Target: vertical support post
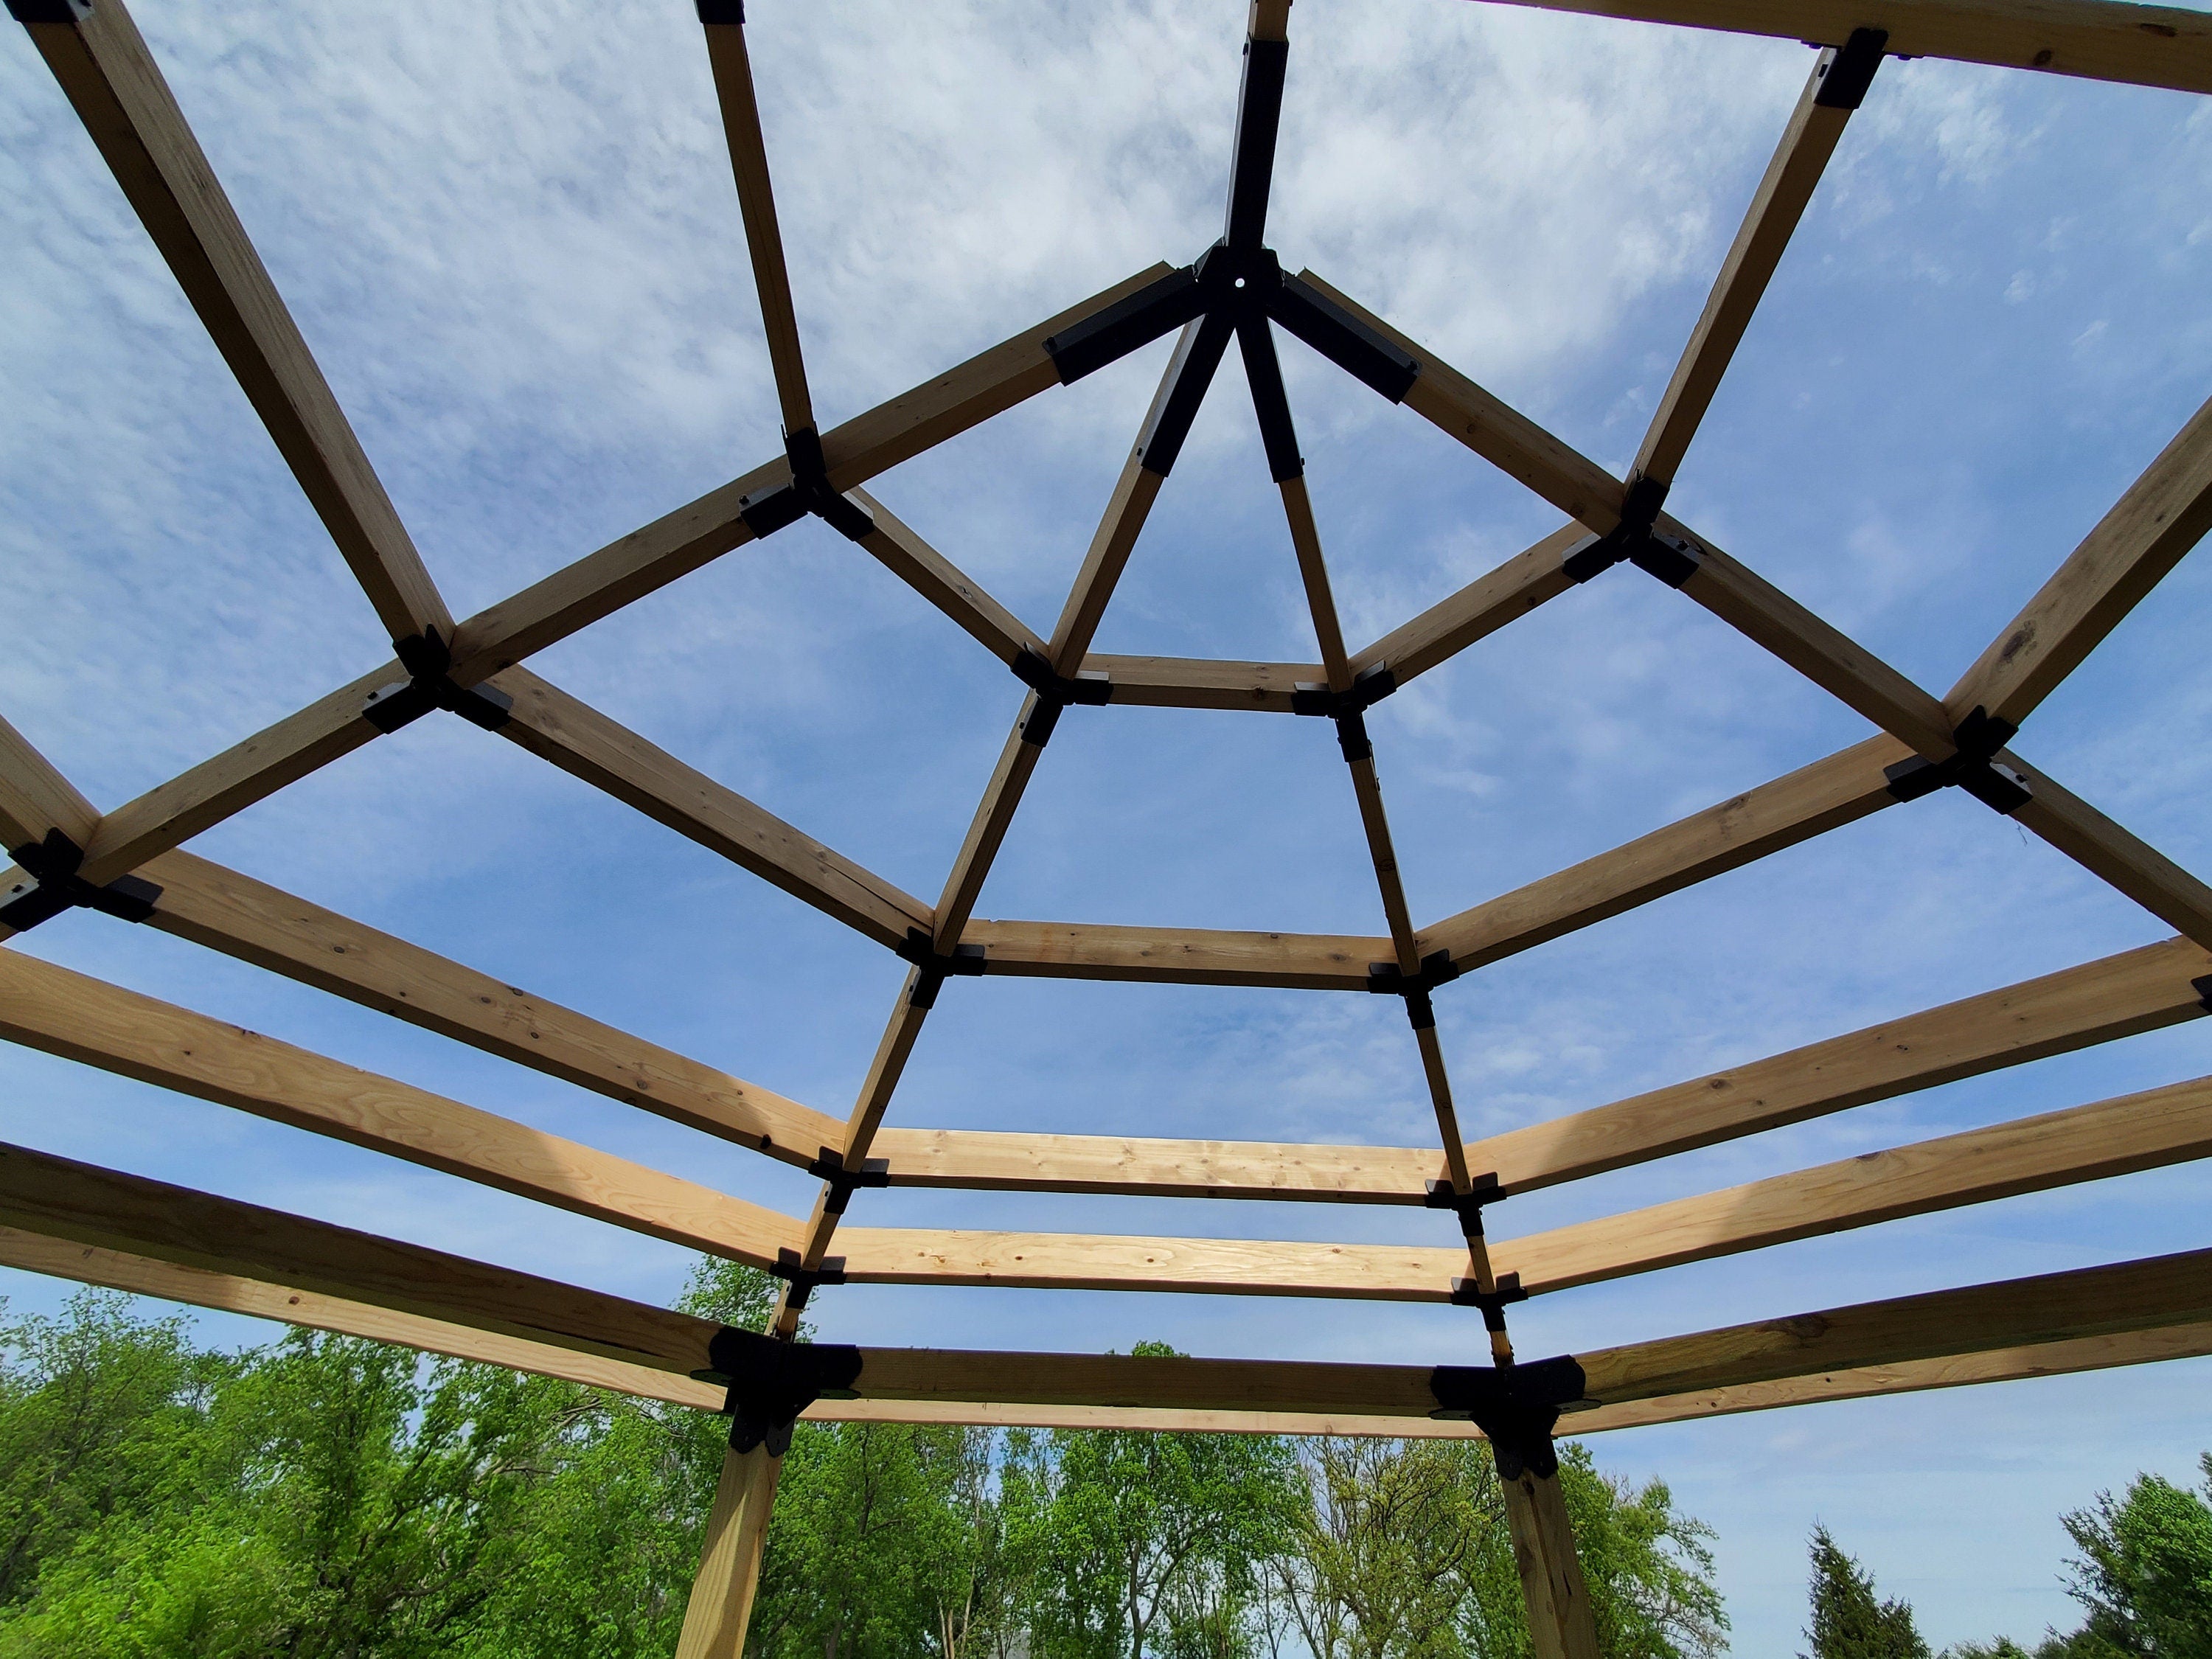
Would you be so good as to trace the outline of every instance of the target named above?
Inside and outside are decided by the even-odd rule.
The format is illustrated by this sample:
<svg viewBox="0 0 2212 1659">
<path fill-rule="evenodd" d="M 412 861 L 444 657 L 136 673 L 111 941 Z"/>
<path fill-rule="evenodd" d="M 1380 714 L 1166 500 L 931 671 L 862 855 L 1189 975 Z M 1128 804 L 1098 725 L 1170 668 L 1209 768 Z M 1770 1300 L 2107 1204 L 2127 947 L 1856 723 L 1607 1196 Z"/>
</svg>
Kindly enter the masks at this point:
<svg viewBox="0 0 2212 1659">
<path fill-rule="evenodd" d="M 1522 1585 L 1534 1659 L 1599 1659 L 1591 1606 L 1556 1473 L 1540 1476 L 1525 1465 L 1515 1478 L 1500 1480 L 1516 1563 Z"/>
<path fill-rule="evenodd" d="M 745 1451 L 729 1450 L 726 1455 L 677 1651 L 677 1659 L 740 1659 L 759 1579 L 766 1536 L 782 1462 L 763 1443 Z"/>
</svg>

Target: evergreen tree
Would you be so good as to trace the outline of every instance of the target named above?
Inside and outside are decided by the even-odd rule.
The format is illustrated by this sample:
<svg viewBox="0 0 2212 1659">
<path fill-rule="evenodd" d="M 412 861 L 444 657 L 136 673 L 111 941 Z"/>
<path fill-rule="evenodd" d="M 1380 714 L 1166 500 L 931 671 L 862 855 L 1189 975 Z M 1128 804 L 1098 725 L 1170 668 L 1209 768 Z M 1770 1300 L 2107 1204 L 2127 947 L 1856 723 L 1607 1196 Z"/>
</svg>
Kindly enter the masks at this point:
<svg viewBox="0 0 2212 1659">
<path fill-rule="evenodd" d="M 1804 1659 L 1929 1659 L 1929 1649 L 1918 1633 L 1911 1606 L 1899 1600 L 1879 1601 L 1871 1576 L 1853 1559 L 1842 1551 L 1824 1526 L 1816 1526 L 1811 1542 L 1811 1624 L 1806 1632 L 1812 1650 Z"/>
</svg>

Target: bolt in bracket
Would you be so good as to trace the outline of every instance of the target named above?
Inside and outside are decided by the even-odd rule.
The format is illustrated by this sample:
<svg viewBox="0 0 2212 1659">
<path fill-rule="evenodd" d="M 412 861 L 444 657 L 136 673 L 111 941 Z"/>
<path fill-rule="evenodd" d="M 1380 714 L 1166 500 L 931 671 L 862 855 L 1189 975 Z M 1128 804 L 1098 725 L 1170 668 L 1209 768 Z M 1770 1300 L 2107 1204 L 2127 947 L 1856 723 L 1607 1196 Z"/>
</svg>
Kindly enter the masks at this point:
<svg viewBox="0 0 2212 1659">
<path fill-rule="evenodd" d="M 866 508 L 830 487 L 819 433 L 811 426 L 784 431 L 786 454 L 793 475 L 789 481 L 741 498 L 738 514 L 756 540 L 763 538 L 811 514 L 848 538 L 860 543 L 875 532 L 874 520 Z"/>
<path fill-rule="evenodd" d="M 1525 1470 L 1544 1479 L 1557 1474 L 1557 1458 L 1551 1435 L 1561 1409 L 1583 1401 L 1586 1377 L 1582 1366 L 1570 1355 L 1544 1360 L 1500 1367 L 1438 1366 L 1432 1370 L 1429 1385 L 1437 1405 L 1432 1418 L 1473 1420 L 1490 1439 L 1502 1479 L 1517 1480 Z"/>
<path fill-rule="evenodd" d="M 142 923 L 153 917 L 162 888 L 138 877 L 125 874 L 104 886 L 96 886 L 78 875 L 85 851 L 59 829 L 50 829 L 43 839 L 9 849 L 9 857 L 33 879 L 15 884 L 0 895 L 0 924 L 19 934 L 72 908 L 87 908 L 125 921 Z"/>
<path fill-rule="evenodd" d="M 1394 961 L 1369 963 L 1366 989 L 1371 994 L 1400 995 L 1405 999 L 1410 1025 L 1417 1031 L 1432 1029 L 1436 1021 L 1430 991 L 1462 975 L 1463 970 L 1453 964 L 1449 950 L 1438 950 L 1422 960 L 1419 972 L 1408 977 Z"/>
<path fill-rule="evenodd" d="M 1464 1236 L 1470 1239 L 1481 1238 L 1484 1230 L 1482 1210 L 1486 1205 L 1502 1200 L 1509 1195 L 1494 1171 L 1471 1178 L 1471 1191 L 1462 1194 L 1455 1190 L 1449 1180 L 1431 1179 L 1426 1182 L 1424 1207 L 1434 1210 L 1450 1210 L 1456 1213 Z"/>
<path fill-rule="evenodd" d="M 842 1216 L 854 1190 L 859 1188 L 886 1188 L 890 1185 L 889 1160 L 882 1158 L 865 1158 L 857 1169 L 847 1169 L 841 1151 L 825 1146 L 821 1147 L 818 1157 L 807 1165 L 808 1172 L 824 1181 L 831 1188 L 823 1202 L 824 1212 Z"/>
<path fill-rule="evenodd" d="M 895 948 L 895 954 L 921 970 L 909 999 L 909 1006 L 924 1010 L 932 1009 L 945 980 L 950 976 L 981 976 L 986 970 L 986 948 L 979 945 L 957 945 L 950 955 L 940 955 L 935 952 L 933 937 L 923 929 L 910 927 L 903 943 Z"/>
<path fill-rule="evenodd" d="M 2021 773 L 1995 761 L 1994 756 L 2018 731 L 2014 723 L 1990 715 L 1978 704 L 1958 726 L 1953 736 L 1958 751 L 1940 763 L 1917 755 L 1884 769 L 1889 794 L 1899 802 L 1910 802 L 1953 785 L 2002 815 L 2012 815 L 2033 799 L 2032 788 Z"/>
<path fill-rule="evenodd" d="M 364 701 L 362 715 L 383 732 L 392 733 L 435 709 L 445 709 L 487 731 L 497 731 L 508 721 L 514 702 L 509 695 L 488 684 L 463 688 L 451 678 L 452 653 L 450 643 L 434 628 L 394 641 L 394 653 L 412 678 L 378 688 Z"/>
<path fill-rule="evenodd" d="M 722 1383 L 728 1389 L 723 1410 L 732 1419 L 729 1444 L 741 1453 L 764 1444 L 772 1457 L 786 1452 L 799 1414 L 821 1397 L 857 1398 L 854 1389 L 864 1361 L 860 1349 L 854 1346 L 799 1343 L 725 1326 L 708 1340 L 708 1367 L 691 1373 L 696 1380 Z"/>
</svg>

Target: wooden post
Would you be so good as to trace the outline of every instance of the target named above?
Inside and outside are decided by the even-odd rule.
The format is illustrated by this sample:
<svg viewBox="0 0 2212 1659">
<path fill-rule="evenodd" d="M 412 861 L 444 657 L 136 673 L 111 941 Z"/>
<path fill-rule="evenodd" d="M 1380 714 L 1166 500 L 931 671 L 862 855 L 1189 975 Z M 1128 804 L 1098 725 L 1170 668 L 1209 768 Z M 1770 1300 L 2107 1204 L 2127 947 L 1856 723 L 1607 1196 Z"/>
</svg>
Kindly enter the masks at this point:
<svg viewBox="0 0 2212 1659">
<path fill-rule="evenodd" d="M 1524 1466 L 1516 1479 L 1501 1480 L 1516 1562 L 1522 1586 L 1535 1659 L 1597 1659 L 1598 1650 L 1589 1596 L 1556 1473 L 1540 1477 Z"/>
<path fill-rule="evenodd" d="M 782 1462 L 763 1444 L 744 1452 L 726 1452 L 677 1652 L 677 1659 L 739 1659 L 758 1583 L 767 1532 Z"/>
</svg>

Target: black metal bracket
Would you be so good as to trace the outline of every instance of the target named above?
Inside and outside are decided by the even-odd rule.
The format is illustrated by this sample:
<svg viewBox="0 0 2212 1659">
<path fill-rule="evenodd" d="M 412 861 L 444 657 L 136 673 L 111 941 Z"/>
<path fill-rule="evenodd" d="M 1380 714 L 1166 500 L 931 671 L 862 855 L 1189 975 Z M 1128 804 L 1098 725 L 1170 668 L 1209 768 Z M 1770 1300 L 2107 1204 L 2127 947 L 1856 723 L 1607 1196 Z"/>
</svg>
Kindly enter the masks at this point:
<svg viewBox="0 0 2212 1659">
<path fill-rule="evenodd" d="M 2208 1013 L 2212 1013 L 2212 975 L 2195 979 L 2191 981 L 2192 988 L 2199 994 L 2200 1004 Z"/>
<path fill-rule="evenodd" d="M 1814 99 L 1815 106 L 1854 110 L 1859 107 L 1883 58 L 1888 33 L 1879 28 L 1856 27 L 1820 73 L 1821 84 Z"/>
<path fill-rule="evenodd" d="M 846 1283 L 843 1256 L 824 1256 L 817 1268 L 805 1268 L 801 1254 L 786 1246 L 779 1249 L 777 1261 L 769 1270 L 772 1275 L 791 1285 L 787 1302 L 793 1310 L 804 1309 L 814 1289 L 824 1285 L 841 1285 Z"/>
<path fill-rule="evenodd" d="M 1687 538 L 1656 531 L 1653 526 L 1669 488 L 1668 483 L 1638 473 L 1632 477 L 1625 489 L 1619 523 L 1607 534 L 1589 536 L 1567 549 L 1562 556 L 1562 568 L 1573 582 L 1584 583 L 1622 562 L 1630 562 L 1669 586 L 1680 588 L 1698 568 L 1702 551 Z"/>
<path fill-rule="evenodd" d="M 958 944 L 949 956 L 935 952 L 933 936 L 921 928 L 909 927 L 905 940 L 895 949 L 895 954 L 921 970 L 909 999 L 909 1006 L 924 1010 L 932 1009 L 945 979 L 951 976 L 981 976 L 986 970 L 986 947 L 977 945 Z"/>
<path fill-rule="evenodd" d="M 9 857 L 33 879 L 13 885 L 0 896 L 0 924 L 19 934 L 72 908 L 86 908 L 122 921 L 142 924 L 152 918 L 162 888 L 137 876 L 125 875 L 103 886 L 97 886 L 78 875 L 85 851 L 59 829 L 50 829 L 41 841 L 9 848 Z"/>
<path fill-rule="evenodd" d="M 1504 1306 L 1528 1299 L 1529 1294 L 1522 1285 L 1516 1271 L 1494 1276 L 1495 1289 L 1488 1293 L 1481 1291 L 1476 1280 L 1462 1277 L 1452 1279 L 1450 1301 L 1454 1306 L 1476 1307 L 1482 1311 L 1486 1329 L 1498 1334 L 1505 1331 Z"/>
<path fill-rule="evenodd" d="M 1449 950 L 1438 950 L 1422 960 L 1419 972 L 1408 977 L 1395 962 L 1370 963 L 1366 988 L 1370 994 L 1400 995 L 1405 999 L 1409 1023 L 1415 1031 L 1433 1029 L 1435 1019 L 1431 991 L 1461 976 L 1463 970 L 1453 963 Z"/>
<path fill-rule="evenodd" d="M 732 1418 L 729 1444 L 741 1453 L 764 1444 L 770 1455 L 780 1456 L 787 1450 L 798 1415 L 823 1397 L 852 1398 L 864 1361 L 860 1349 L 854 1346 L 799 1343 L 724 1326 L 708 1340 L 708 1368 L 690 1373 L 697 1380 L 724 1384 L 727 1390 L 723 1411 Z"/>
<path fill-rule="evenodd" d="M 1358 714 L 1394 693 L 1399 687 L 1393 671 L 1387 665 L 1376 665 L 1360 673 L 1348 690 L 1339 693 L 1322 684 L 1299 683 L 1293 687 L 1291 708 L 1293 714 L 1340 719 L 1348 714 Z"/>
<path fill-rule="evenodd" d="M 1437 1406 L 1431 1417 L 1473 1420 L 1490 1439 L 1501 1478 L 1516 1480 L 1525 1470 L 1544 1479 L 1557 1474 L 1557 1457 L 1551 1434 L 1562 1408 L 1583 1401 L 1587 1381 L 1582 1366 L 1570 1355 L 1501 1367 L 1439 1366 L 1431 1371 L 1430 1387 Z"/>
<path fill-rule="evenodd" d="M 833 489 L 829 482 L 821 441 L 817 428 L 808 427 L 784 431 L 786 454 L 792 473 L 791 480 L 740 499 L 738 514 L 756 539 L 765 538 L 811 514 L 853 542 L 863 541 L 875 531 L 874 520 L 868 510 Z"/>
<path fill-rule="evenodd" d="M 1419 360 L 1344 308 L 1322 290 L 1297 275 L 1285 274 L 1267 300 L 1269 315 L 1294 336 L 1394 404 L 1402 402 L 1421 373 Z"/>
<path fill-rule="evenodd" d="M 445 709 L 487 731 L 497 731 L 508 721 L 514 702 L 509 695 L 488 684 L 463 688 L 451 678 L 452 647 L 434 628 L 394 641 L 394 652 L 411 678 L 378 688 L 364 701 L 362 715 L 384 733 L 394 732 L 435 709 Z"/>
<path fill-rule="evenodd" d="M 6 0 L 8 12 L 16 21 L 26 24 L 74 23 L 89 17 L 92 12 L 91 0 Z"/>
<path fill-rule="evenodd" d="M 1958 751 L 1940 763 L 1917 756 L 1884 769 L 1889 793 L 1899 802 L 1909 802 L 1954 785 L 1999 813 L 2009 816 L 2033 799 L 2032 789 L 2023 775 L 1995 761 L 1994 757 L 2017 732 L 2016 724 L 1990 715 L 1978 705 L 1959 724 L 1953 735 Z"/>
<path fill-rule="evenodd" d="M 1022 740 L 1042 749 L 1050 739 L 1061 710 L 1069 705 L 1103 706 L 1111 701 L 1113 688 L 1109 677 L 1101 672 L 1080 672 L 1073 677 L 1061 676 L 1044 655 L 1024 647 L 1009 665 L 1016 678 L 1036 693 L 1038 701 L 1021 726 Z"/>
<path fill-rule="evenodd" d="M 1483 1207 L 1509 1196 L 1494 1171 L 1471 1177 L 1471 1190 L 1465 1194 L 1457 1193 L 1448 1180 L 1431 1179 L 1426 1185 L 1423 1207 L 1436 1210 L 1450 1210 L 1457 1215 L 1463 1235 L 1472 1240 L 1484 1236 Z"/>
<path fill-rule="evenodd" d="M 888 1159 L 866 1158 L 856 1170 L 846 1167 L 841 1151 L 824 1146 L 820 1148 L 818 1157 L 807 1165 L 808 1172 L 824 1181 L 831 1188 L 823 1200 L 824 1212 L 842 1216 L 854 1189 L 860 1188 L 887 1188 L 890 1184 Z"/>
<path fill-rule="evenodd" d="M 1046 338 L 1042 344 L 1064 385 L 1071 384 L 1194 319 L 1208 306 L 1194 267 L 1182 267 Z"/>
</svg>

